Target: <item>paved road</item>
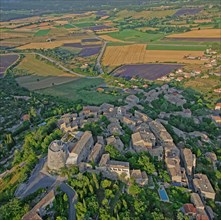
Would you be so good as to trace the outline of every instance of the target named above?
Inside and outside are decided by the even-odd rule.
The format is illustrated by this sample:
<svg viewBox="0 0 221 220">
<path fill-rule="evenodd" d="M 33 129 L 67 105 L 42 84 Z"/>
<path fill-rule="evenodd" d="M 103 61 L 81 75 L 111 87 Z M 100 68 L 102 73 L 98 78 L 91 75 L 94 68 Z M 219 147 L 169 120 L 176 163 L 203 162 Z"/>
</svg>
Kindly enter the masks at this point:
<svg viewBox="0 0 221 220">
<path fill-rule="evenodd" d="M 84 78 L 100 78 L 100 75 L 96 76 L 92 77 L 94 76 L 88 76 L 81 74 L 78 73 L 71 70 L 64 66 L 59 62 L 51 58 L 39 53 L 35 52 L 20 52 L 16 53 L 14 52 L 9 54 L 28 54 L 37 55 L 47 60 L 52 63 L 56 66 L 71 74 L 73 74 L 79 77 Z M 105 42 L 103 47 L 99 56 L 100 58 L 97 60 L 97 64 L 95 65 L 98 65 L 99 71 L 100 73 L 104 73 L 101 66 L 100 61 L 102 57 L 106 47 L 106 42 Z"/>
<path fill-rule="evenodd" d="M 23 198 L 37 191 L 38 189 L 43 188 L 50 187 L 56 180 L 56 178 L 51 176 L 47 176 L 47 175 L 40 172 L 43 166 L 46 161 L 46 158 L 41 158 L 39 161 L 39 162 L 35 167 L 27 183 L 24 183 L 20 185 L 17 189 L 15 193 L 15 196 L 19 198 Z"/>
<path fill-rule="evenodd" d="M 62 183 L 60 186 L 60 189 L 67 194 L 69 201 L 69 218 L 67 219 L 72 220 L 76 220 L 76 214 L 75 205 L 77 202 L 77 195 L 75 191 L 67 184 L 66 183 Z"/>
<path fill-rule="evenodd" d="M 107 43 L 106 41 L 103 41 L 104 43 L 100 53 L 98 56 L 96 63 L 96 68 L 100 74 L 104 74 L 104 72 L 102 68 L 101 61 L 101 60 L 106 49 Z"/>
</svg>

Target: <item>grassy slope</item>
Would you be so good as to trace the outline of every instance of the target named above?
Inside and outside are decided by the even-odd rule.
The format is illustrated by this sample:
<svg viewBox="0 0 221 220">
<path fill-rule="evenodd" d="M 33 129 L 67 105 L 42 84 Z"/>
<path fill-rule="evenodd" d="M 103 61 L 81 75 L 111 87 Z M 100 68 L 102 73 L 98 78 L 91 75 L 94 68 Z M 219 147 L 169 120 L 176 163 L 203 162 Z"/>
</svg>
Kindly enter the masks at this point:
<svg viewBox="0 0 221 220">
<path fill-rule="evenodd" d="M 76 101 L 82 99 L 84 103 L 91 104 L 99 105 L 105 102 L 111 102 L 115 101 L 120 98 L 122 97 L 118 96 L 114 96 L 109 94 L 100 93 L 96 91 L 96 88 L 100 86 L 100 85 L 104 83 L 104 80 L 100 78 L 93 79 L 89 79 L 85 78 L 83 79 L 79 79 L 75 81 L 61 85 L 42 90 L 39 90 L 39 92 L 49 95 L 61 97 L 71 99 L 69 100 Z"/>
</svg>

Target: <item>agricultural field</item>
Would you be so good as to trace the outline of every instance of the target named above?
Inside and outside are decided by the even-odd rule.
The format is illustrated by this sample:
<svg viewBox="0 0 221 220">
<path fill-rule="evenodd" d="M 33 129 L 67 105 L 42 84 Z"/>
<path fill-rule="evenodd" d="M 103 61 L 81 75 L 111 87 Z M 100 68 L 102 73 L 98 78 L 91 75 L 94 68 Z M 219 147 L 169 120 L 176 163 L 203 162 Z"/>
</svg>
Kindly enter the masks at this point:
<svg viewBox="0 0 221 220">
<path fill-rule="evenodd" d="M 191 15 L 195 15 L 199 13 L 201 10 L 202 12 L 202 8 L 185 8 L 181 9 L 177 10 L 177 11 L 174 15 L 174 16 L 178 16 Z"/>
<path fill-rule="evenodd" d="M 87 79 L 89 78 L 85 78 L 83 79 L 79 79 L 62 85 L 54 86 L 50 88 L 49 88 L 37 91 L 39 92 L 48 95 L 50 95 L 62 98 L 70 99 L 70 100 L 75 102 L 81 100 L 86 104 L 95 105 L 99 105 L 105 102 L 111 102 L 109 103 L 116 102 L 119 98 L 123 98 L 120 94 L 116 95 L 102 93 L 97 91 L 96 89 L 105 84 L 104 80 L 100 78 L 95 78 Z"/>
<path fill-rule="evenodd" d="M 34 36 L 38 37 L 41 36 L 45 36 L 49 33 L 50 29 L 46 29 L 44 30 L 40 30 L 37 32 L 36 32 Z"/>
<path fill-rule="evenodd" d="M 182 83 L 185 88 L 191 88 L 203 94 L 205 99 L 212 103 L 216 103 L 219 99 L 220 101 L 220 94 L 213 91 L 218 87 L 219 89 L 221 86 L 221 80 L 219 76 L 211 76 L 208 78 L 196 77 L 198 78 L 188 80 L 183 83 Z"/>
<path fill-rule="evenodd" d="M 109 46 L 107 47 L 103 57 L 102 62 L 104 66 L 119 66 L 125 64 L 132 64 L 153 63 L 157 62 L 164 63 L 186 63 L 199 64 L 204 62 L 205 61 L 197 60 L 190 60 L 184 59 L 184 56 L 188 55 L 197 56 L 202 56 L 204 52 L 200 51 L 185 51 L 161 50 L 146 50 L 147 45 L 145 44 L 133 44 L 135 45 L 117 46 Z"/>
<path fill-rule="evenodd" d="M 107 35 L 113 38 L 123 41 L 138 43 L 145 43 L 158 40 L 164 37 L 164 35 L 160 33 L 158 34 L 152 34 L 146 33 L 139 31 L 131 29 L 126 29 L 118 32 L 108 33 Z"/>
<path fill-rule="evenodd" d="M 155 80 L 172 72 L 176 70 L 177 69 L 182 67 L 182 65 L 176 64 L 139 64 L 137 65 L 125 65 L 115 70 L 112 74 L 117 77 L 120 77 L 128 79 L 135 77 L 143 78 L 149 80 Z"/>
<path fill-rule="evenodd" d="M 168 16 L 170 16 L 176 13 L 176 10 L 165 10 L 143 11 L 138 12 L 130 10 L 122 10 L 116 14 L 116 20 L 123 19 L 127 17 L 132 17 L 136 19 L 141 18 L 150 19 L 155 17 L 156 18 L 160 18 Z"/>
<path fill-rule="evenodd" d="M 77 78 L 69 74 L 63 74 L 65 75 L 57 76 L 40 76 L 36 75 L 26 76 L 17 77 L 16 80 L 20 86 L 21 86 L 31 91 L 33 91 L 47 88 L 63 84 L 76 80 Z"/>
<path fill-rule="evenodd" d="M 15 69 L 16 76 L 20 76 L 16 79 L 21 86 L 26 88 L 30 90 L 35 90 L 49 87 L 51 86 L 69 82 L 76 79 L 77 78 L 75 75 L 64 72 L 64 71 L 59 69 L 52 65 L 39 60 L 33 55 L 29 54 L 31 55 L 26 55 L 25 57 L 19 64 Z M 29 76 L 22 76 L 20 75 L 25 75 L 25 74 Z"/>
<path fill-rule="evenodd" d="M 31 43 L 17 47 L 17 49 L 21 50 L 32 49 L 50 49 L 62 46 L 63 44 L 72 43 L 79 43 L 80 41 L 80 39 L 75 39 L 71 40 L 61 40 L 49 42 L 41 42 Z"/>
<path fill-rule="evenodd" d="M 80 57 L 87 57 L 91 56 L 96 55 L 100 52 L 101 48 L 100 46 L 96 47 L 86 47 L 81 50 L 79 54 Z"/>
<path fill-rule="evenodd" d="M 193 40 L 204 41 L 220 41 L 221 35 L 221 29 L 206 29 L 202 30 L 195 30 L 183 33 L 177 34 L 173 34 L 166 37 L 167 38 L 171 39 L 186 40 L 190 40 L 195 41 Z"/>
<path fill-rule="evenodd" d="M 100 35 L 99 37 L 106 41 L 113 42 L 124 42 L 124 41 L 114 38 L 108 35 Z"/>
<path fill-rule="evenodd" d="M 163 44 L 163 41 L 161 45 L 160 43 L 158 44 L 148 44 L 147 47 L 148 50 L 174 50 L 181 51 L 179 50 L 186 51 L 204 51 L 208 48 L 207 47 L 206 45 L 195 45 L 175 44 L 176 45 L 170 44 Z"/>
<path fill-rule="evenodd" d="M 0 77 L 2 76 L 7 69 L 9 67 L 18 60 L 19 56 L 18 55 L 14 55 L 15 54 L 11 55 L 0 55 Z"/>
</svg>

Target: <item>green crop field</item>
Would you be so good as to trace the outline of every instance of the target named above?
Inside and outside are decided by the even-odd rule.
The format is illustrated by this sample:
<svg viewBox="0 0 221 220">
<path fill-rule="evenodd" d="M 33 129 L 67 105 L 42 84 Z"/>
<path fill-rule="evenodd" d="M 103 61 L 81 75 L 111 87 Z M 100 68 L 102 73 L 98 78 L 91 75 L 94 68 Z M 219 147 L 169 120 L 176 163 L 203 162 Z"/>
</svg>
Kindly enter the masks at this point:
<svg viewBox="0 0 221 220">
<path fill-rule="evenodd" d="M 37 31 L 34 35 L 36 37 L 45 36 L 49 33 L 50 29 L 45 29 L 47 30 L 41 30 Z"/>
<path fill-rule="evenodd" d="M 69 28 L 73 28 L 75 27 L 71 24 L 66 24 L 62 27 L 69 29 Z"/>
<path fill-rule="evenodd" d="M 95 26 L 95 23 L 93 22 L 83 22 L 81 23 L 76 23 L 75 26 L 81 28 L 89 27 L 94 26 Z"/>
<path fill-rule="evenodd" d="M 207 49 L 206 45 L 177 45 L 179 44 L 175 45 L 172 45 L 168 44 L 170 45 L 162 44 L 148 44 L 147 47 L 148 50 L 178 50 L 195 51 L 203 51 Z"/>
<path fill-rule="evenodd" d="M 135 30 L 130 29 L 127 29 L 117 32 L 108 33 L 108 35 L 114 38 L 124 41 L 139 43 L 145 43 L 158 40 L 164 37 L 164 35 L 162 34 L 153 34 L 145 33 Z"/>
<path fill-rule="evenodd" d="M 82 100 L 85 104 L 98 105 L 99 105 L 105 102 L 113 102 L 118 100 L 118 99 L 122 97 L 119 95 L 115 96 L 111 94 L 99 93 L 101 92 L 96 91 L 97 88 L 103 84 L 104 84 L 104 80 L 100 78 L 95 78 L 91 79 L 85 78 L 81 78 L 83 79 L 78 79 L 69 83 L 64 84 L 41 90 L 37 92 L 43 93 L 47 95 L 50 95 L 58 97 L 65 98 L 69 99 L 73 101 Z"/>
</svg>

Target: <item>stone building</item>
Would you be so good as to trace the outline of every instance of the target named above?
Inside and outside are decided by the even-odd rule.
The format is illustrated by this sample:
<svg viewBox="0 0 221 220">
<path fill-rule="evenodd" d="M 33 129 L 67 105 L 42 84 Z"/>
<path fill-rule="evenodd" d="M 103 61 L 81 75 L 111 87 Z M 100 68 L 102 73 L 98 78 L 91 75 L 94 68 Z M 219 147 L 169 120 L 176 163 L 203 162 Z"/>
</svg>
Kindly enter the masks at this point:
<svg viewBox="0 0 221 220">
<path fill-rule="evenodd" d="M 104 150 L 104 146 L 102 144 L 98 143 L 96 143 L 89 155 L 88 160 L 88 162 L 91 162 L 98 163 L 102 155 Z"/>
<path fill-rule="evenodd" d="M 52 170 L 60 170 L 63 166 L 64 168 L 67 157 L 67 148 L 66 144 L 59 140 L 52 141 L 48 148 L 48 159 L 47 164 L 48 162 L 48 168 Z"/>
<path fill-rule="evenodd" d="M 139 131 L 141 132 L 137 132 L 133 134 L 132 135 L 132 142 L 133 148 L 134 148 L 136 152 L 144 151 L 148 151 L 147 150 L 152 148 L 156 143 L 156 139 L 154 135 L 152 134 L 154 133 L 146 132 Z"/>
<path fill-rule="evenodd" d="M 181 157 L 184 163 L 185 168 L 188 175 L 192 175 L 193 169 L 195 168 L 196 164 L 196 158 L 195 154 L 192 154 L 192 151 L 190 149 L 186 148 L 185 148 L 181 150 Z"/>
<path fill-rule="evenodd" d="M 93 134 L 89 131 L 85 131 L 76 144 L 75 142 L 74 144 L 69 146 L 69 153 L 68 158 L 66 164 L 69 165 L 74 164 L 78 164 L 81 162 L 82 162 L 86 161 L 89 155 L 91 150 L 94 145 L 94 141 L 92 135 Z"/>
<path fill-rule="evenodd" d="M 208 178 L 205 174 L 199 174 L 199 173 L 194 175 L 193 184 L 194 188 L 196 192 L 200 193 L 201 196 L 209 199 L 215 200 L 215 192 Z"/>
<path fill-rule="evenodd" d="M 141 170 L 131 170 L 130 175 L 131 178 L 135 180 L 135 182 L 141 186 L 143 186 L 147 184 L 148 184 L 148 177 L 145 171 L 142 172 Z"/>
</svg>

